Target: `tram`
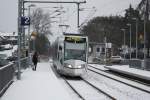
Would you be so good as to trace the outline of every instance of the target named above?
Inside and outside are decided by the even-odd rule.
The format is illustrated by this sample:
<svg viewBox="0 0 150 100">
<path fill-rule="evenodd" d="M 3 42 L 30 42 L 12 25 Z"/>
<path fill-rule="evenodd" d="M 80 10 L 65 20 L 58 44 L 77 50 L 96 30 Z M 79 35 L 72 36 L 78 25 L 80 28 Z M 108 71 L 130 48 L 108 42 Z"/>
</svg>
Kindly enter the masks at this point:
<svg viewBox="0 0 150 100">
<path fill-rule="evenodd" d="M 53 64 L 56 68 L 59 73 L 64 75 L 71 76 L 80 76 L 87 72 L 88 53 L 88 37 L 86 36 L 84 36 L 76 34 L 65 34 L 65 35 L 58 37 L 55 42 L 53 46 Z"/>
</svg>

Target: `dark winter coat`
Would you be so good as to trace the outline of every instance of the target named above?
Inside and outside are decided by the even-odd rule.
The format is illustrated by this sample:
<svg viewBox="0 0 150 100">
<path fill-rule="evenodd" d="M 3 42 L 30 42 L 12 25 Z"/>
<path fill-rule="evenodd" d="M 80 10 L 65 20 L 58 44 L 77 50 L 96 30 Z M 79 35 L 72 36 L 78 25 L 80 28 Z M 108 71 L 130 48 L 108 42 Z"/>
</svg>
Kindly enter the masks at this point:
<svg viewBox="0 0 150 100">
<path fill-rule="evenodd" d="M 37 64 L 38 60 L 38 55 L 39 54 L 35 53 L 32 58 L 33 63 L 36 64 Z"/>
</svg>

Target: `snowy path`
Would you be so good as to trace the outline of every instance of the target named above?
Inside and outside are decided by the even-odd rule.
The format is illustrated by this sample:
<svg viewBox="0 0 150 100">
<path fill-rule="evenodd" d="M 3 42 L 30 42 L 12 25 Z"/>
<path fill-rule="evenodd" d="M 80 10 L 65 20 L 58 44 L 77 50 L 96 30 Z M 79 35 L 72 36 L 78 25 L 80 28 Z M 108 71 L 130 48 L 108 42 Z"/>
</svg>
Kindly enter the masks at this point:
<svg viewBox="0 0 150 100">
<path fill-rule="evenodd" d="M 2 97 L 1 100 L 72 100 L 67 91 L 63 88 L 61 84 L 56 77 L 53 72 L 50 66 L 50 63 L 38 63 L 37 70 L 38 71 L 33 71 L 30 69 L 25 70 L 22 74 L 21 80 L 19 82 L 18 80 L 13 83 Z"/>
</svg>

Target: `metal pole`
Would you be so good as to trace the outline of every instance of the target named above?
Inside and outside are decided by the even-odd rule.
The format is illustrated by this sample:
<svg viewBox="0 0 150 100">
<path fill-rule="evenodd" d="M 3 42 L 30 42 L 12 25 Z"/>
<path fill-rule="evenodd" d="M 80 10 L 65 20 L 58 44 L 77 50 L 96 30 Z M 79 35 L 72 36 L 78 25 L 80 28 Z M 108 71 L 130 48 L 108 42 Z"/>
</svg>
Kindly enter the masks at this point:
<svg viewBox="0 0 150 100">
<path fill-rule="evenodd" d="M 124 32 L 124 47 L 126 44 L 126 38 L 125 29 Z"/>
<path fill-rule="evenodd" d="M 17 51 L 18 59 L 18 65 L 17 69 L 18 69 L 17 75 L 17 79 L 20 80 L 21 78 L 21 73 L 20 75 L 21 72 L 20 71 L 21 65 L 20 60 L 21 62 L 20 57 L 21 50 L 20 52 L 21 46 L 21 39 L 20 41 L 21 35 L 21 28 L 22 30 L 20 23 L 21 23 L 20 20 L 22 13 L 22 0 L 18 0 L 18 53 Z"/>
<path fill-rule="evenodd" d="M 26 27 L 22 26 L 22 34 L 23 32 L 22 37 L 22 43 L 23 41 L 22 48 L 23 50 L 27 50 L 25 48 L 25 28 Z M 25 8 L 24 2 L 22 2 L 22 16 L 26 15 L 25 14 L 25 10 L 24 12 Z M 23 1 L 24 1 L 25 0 L 23 0 Z"/>
<path fill-rule="evenodd" d="M 123 44 L 124 44 L 124 48 L 123 49 L 124 49 L 124 51 L 125 51 L 125 45 L 126 45 L 126 36 L 125 36 L 126 34 L 125 34 L 125 29 L 121 29 L 123 31 L 123 34 L 124 34 L 124 43 Z M 124 59 L 125 59 L 125 54 L 124 54 Z M 125 53 L 125 52 L 124 53 Z"/>
<path fill-rule="evenodd" d="M 147 36 L 146 38 L 147 34 L 146 31 L 147 33 L 146 29 L 146 25 L 149 17 L 149 11 L 148 13 L 149 9 L 149 2 L 150 1 L 146 0 L 146 8 L 144 14 L 144 64 L 143 69 L 147 68 L 146 67 L 146 57 L 147 59 L 146 55 L 147 56 L 146 52 L 147 40 Z"/>
<path fill-rule="evenodd" d="M 146 20 L 144 15 L 144 61 L 146 58 Z"/>
<path fill-rule="evenodd" d="M 124 34 L 124 49 L 125 51 L 126 40 L 125 33 L 125 29 L 123 30 Z M 125 58 L 125 53 L 124 55 L 124 60 Z"/>
<path fill-rule="evenodd" d="M 107 64 L 107 37 L 104 37 L 105 47 L 105 67 Z"/>
<path fill-rule="evenodd" d="M 144 54 L 143 64 L 142 68 L 143 66 L 143 69 L 145 69 L 146 63 L 146 24 L 145 13 L 144 15 L 144 46 L 143 50 Z"/>
<path fill-rule="evenodd" d="M 136 17 L 136 59 L 138 59 L 138 19 Z"/>
<path fill-rule="evenodd" d="M 79 24 L 79 4 L 81 3 L 77 3 L 77 27 L 79 28 L 80 27 Z"/>
<path fill-rule="evenodd" d="M 28 66 L 30 66 L 30 24 L 28 27 Z M 30 6 L 28 6 L 28 11 L 29 9 L 28 13 L 28 17 L 30 17 Z"/>
<path fill-rule="evenodd" d="M 129 24 L 130 26 L 130 60 L 132 58 L 131 55 L 132 42 L 132 38 L 131 29 L 131 24 Z"/>
</svg>

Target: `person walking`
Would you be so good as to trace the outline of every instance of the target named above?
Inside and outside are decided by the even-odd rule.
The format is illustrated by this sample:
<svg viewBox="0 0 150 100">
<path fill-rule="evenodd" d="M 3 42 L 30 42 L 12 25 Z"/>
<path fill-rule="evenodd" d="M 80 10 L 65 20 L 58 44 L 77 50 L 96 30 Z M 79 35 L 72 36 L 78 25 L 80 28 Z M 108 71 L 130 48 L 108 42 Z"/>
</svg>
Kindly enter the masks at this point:
<svg viewBox="0 0 150 100">
<path fill-rule="evenodd" d="M 36 52 L 34 52 L 32 59 L 32 61 L 34 64 L 33 70 L 37 71 L 36 70 L 38 59 L 38 53 Z"/>
</svg>

